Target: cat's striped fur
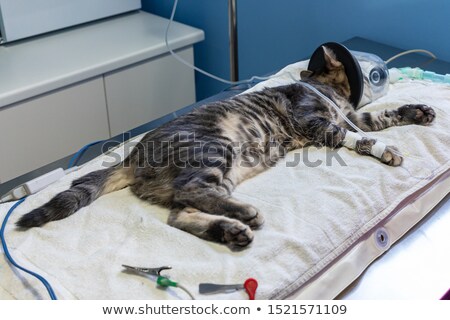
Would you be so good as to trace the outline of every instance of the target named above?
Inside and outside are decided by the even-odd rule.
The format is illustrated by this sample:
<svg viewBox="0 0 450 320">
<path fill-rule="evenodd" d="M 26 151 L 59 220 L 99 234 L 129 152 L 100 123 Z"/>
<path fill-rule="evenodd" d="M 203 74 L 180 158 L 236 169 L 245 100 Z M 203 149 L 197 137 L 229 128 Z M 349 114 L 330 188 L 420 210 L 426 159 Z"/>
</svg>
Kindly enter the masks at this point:
<svg viewBox="0 0 450 320">
<path fill-rule="evenodd" d="M 338 115 L 336 111 L 318 96 L 300 84 L 296 83 L 237 96 L 228 100 L 212 103 L 180 117 L 147 134 L 124 161 L 118 166 L 93 172 L 74 181 L 70 189 L 57 195 L 47 203 L 25 215 L 18 222 L 18 226 L 25 228 L 39 226 L 50 221 L 65 218 L 102 195 L 128 186 L 139 198 L 169 208 L 171 212 L 168 219 L 170 225 L 193 234 L 201 238 L 226 244 L 232 248 L 246 247 L 254 239 L 252 230 L 261 227 L 264 221 L 262 214 L 253 206 L 240 202 L 232 197 L 232 191 L 240 182 L 269 168 L 289 151 L 312 143 L 332 148 L 341 147 L 347 130 L 352 130 Z M 413 124 L 430 124 L 435 117 L 433 109 L 423 105 L 406 105 L 396 110 L 373 113 L 357 113 L 348 100 L 350 88 L 342 65 L 328 49 L 324 48 L 328 68 L 319 74 L 303 73 L 301 77 L 335 102 L 355 124 L 365 131 L 381 130 L 391 126 Z M 388 165 L 399 166 L 403 160 L 395 151 L 395 146 L 386 148 L 380 160 Z M 356 144 L 355 152 L 369 156 L 374 139 L 363 139 Z"/>
</svg>

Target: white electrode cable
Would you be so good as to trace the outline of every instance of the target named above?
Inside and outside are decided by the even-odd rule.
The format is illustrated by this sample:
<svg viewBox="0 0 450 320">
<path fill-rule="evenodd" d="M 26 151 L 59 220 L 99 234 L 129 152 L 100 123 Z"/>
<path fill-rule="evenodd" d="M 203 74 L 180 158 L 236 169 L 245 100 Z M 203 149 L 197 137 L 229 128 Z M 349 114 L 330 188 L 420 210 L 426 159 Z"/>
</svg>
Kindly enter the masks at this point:
<svg viewBox="0 0 450 320">
<path fill-rule="evenodd" d="M 187 288 L 183 286 L 178 283 L 177 282 L 177 287 L 182 290 L 187 294 L 188 294 L 191 299 L 192 300 L 196 300 L 194 296 Z"/>
<path fill-rule="evenodd" d="M 431 52 L 427 50 L 421 49 L 411 49 L 413 50 L 408 50 L 395 55 L 384 62 L 387 64 L 388 64 L 394 60 L 402 56 L 413 53 L 425 53 L 427 54 L 434 59 L 437 59 L 436 55 L 435 55 Z"/>
<path fill-rule="evenodd" d="M 211 78 L 229 85 L 233 85 L 246 84 L 251 83 L 255 81 L 261 81 L 271 79 L 273 76 L 264 77 L 256 76 L 251 77 L 250 79 L 238 81 L 232 81 L 221 78 L 199 68 L 185 60 L 177 54 L 172 50 L 169 44 L 168 37 L 169 30 L 172 23 L 174 19 L 175 14 L 178 4 L 178 0 L 174 0 L 174 3 L 169 21 L 166 28 L 165 35 L 165 43 L 168 50 L 174 58 L 175 58 L 180 62 L 193 69 Z"/>
<path fill-rule="evenodd" d="M 279 74 L 265 77 L 258 76 L 254 76 L 249 79 L 237 81 L 232 81 L 219 77 L 199 68 L 185 60 L 172 50 L 169 44 L 168 38 L 168 34 L 176 12 L 178 4 L 178 0 L 174 0 L 174 4 L 172 10 L 166 29 L 165 34 L 165 43 L 166 47 L 173 57 L 190 68 L 200 73 L 220 82 L 231 85 L 247 84 L 256 81 L 262 81 L 271 79 L 271 78 L 280 76 Z M 393 56 L 385 61 L 386 65 L 398 58 L 405 55 L 413 53 L 425 53 L 434 59 L 438 57 L 430 51 L 423 49 L 412 49 L 400 53 Z"/>
</svg>

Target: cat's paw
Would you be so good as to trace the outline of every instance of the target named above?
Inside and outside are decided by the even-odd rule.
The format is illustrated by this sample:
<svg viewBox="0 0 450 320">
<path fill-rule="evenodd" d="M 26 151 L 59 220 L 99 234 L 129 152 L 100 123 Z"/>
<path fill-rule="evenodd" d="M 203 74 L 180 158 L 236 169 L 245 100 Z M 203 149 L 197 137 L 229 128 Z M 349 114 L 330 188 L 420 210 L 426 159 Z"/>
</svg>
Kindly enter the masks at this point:
<svg viewBox="0 0 450 320">
<path fill-rule="evenodd" d="M 249 226 L 244 224 L 239 221 L 230 219 L 231 220 L 221 221 L 220 226 L 222 230 L 222 237 L 221 242 L 224 243 L 232 249 L 234 250 L 243 248 L 249 245 L 253 240 L 254 236 L 252 231 Z"/>
<path fill-rule="evenodd" d="M 380 159 L 381 162 L 386 164 L 390 166 L 399 166 L 402 164 L 403 158 L 397 148 L 393 146 L 387 146 Z"/>
<path fill-rule="evenodd" d="M 427 125 L 431 124 L 434 120 L 436 116 L 435 111 L 430 107 L 426 105 L 420 104 L 414 104 L 410 105 L 404 105 L 398 109 L 398 115 L 401 121 L 410 124 Z"/>
<path fill-rule="evenodd" d="M 241 211 L 237 214 L 236 214 L 235 218 L 241 221 L 252 228 L 250 229 L 257 229 L 261 227 L 264 223 L 264 218 L 262 214 L 260 213 L 258 209 L 250 205 L 246 205 L 248 206 L 243 207 Z"/>
</svg>

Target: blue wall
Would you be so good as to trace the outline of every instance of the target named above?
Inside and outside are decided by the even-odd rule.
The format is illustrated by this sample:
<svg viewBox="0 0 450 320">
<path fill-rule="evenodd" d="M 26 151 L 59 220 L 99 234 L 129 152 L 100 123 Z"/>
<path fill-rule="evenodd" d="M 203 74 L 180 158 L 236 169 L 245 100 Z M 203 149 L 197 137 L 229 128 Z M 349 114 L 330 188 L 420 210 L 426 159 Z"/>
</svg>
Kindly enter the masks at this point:
<svg viewBox="0 0 450 320">
<path fill-rule="evenodd" d="M 229 79 L 228 30 L 228 0 L 179 0 L 177 11 L 175 16 L 175 20 L 201 29 L 205 31 L 205 40 L 195 46 L 195 64 L 196 66 L 216 75 L 224 78 Z M 197 101 L 210 96 L 222 90 L 228 86 L 197 73 L 196 74 Z M 164 17 L 169 18 L 173 7 L 173 0 L 142 0 L 142 8 L 147 11 Z"/>
<path fill-rule="evenodd" d="M 405 49 L 420 48 L 432 50 L 440 59 L 450 61 L 450 0 L 378 0 L 374 1 L 360 0 L 271 0 L 237 0 L 238 8 L 239 60 L 239 71 L 241 79 L 270 72 L 310 55 L 317 46 L 326 41 L 343 41 L 356 35 Z M 227 0 L 180 0 L 175 20 L 203 29 L 206 36 L 205 41 L 195 47 L 195 65 L 222 77 L 229 78 L 229 69 Z M 218 92 L 228 86 L 197 74 L 197 98 L 202 99 Z M 169 17 L 173 4 L 173 0 L 142 0 L 144 10 L 163 16 Z"/>
</svg>

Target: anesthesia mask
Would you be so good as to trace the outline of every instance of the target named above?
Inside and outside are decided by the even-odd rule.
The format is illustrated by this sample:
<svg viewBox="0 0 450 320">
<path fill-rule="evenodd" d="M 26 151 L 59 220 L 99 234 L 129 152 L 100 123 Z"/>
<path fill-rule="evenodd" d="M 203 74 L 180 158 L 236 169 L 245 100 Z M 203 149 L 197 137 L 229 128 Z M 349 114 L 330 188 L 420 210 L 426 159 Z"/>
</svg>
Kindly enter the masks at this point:
<svg viewBox="0 0 450 320">
<path fill-rule="evenodd" d="M 379 57 L 373 54 L 349 50 L 344 46 L 338 43 L 333 42 L 329 42 L 323 44 L 314 51 L 309 61 L 308 70 L 320 72 L 325 66 L 325 60 L 323 46 L 327 47 L 333 51 L 337 60 L 341 62 L 344 66 L 351 90 L 350 101 L 353 105 L 357 109 L 383 96 L 387 93 L 389 85 L 389 76 L 388 69 L 385 62 Z"/>
</svg>

